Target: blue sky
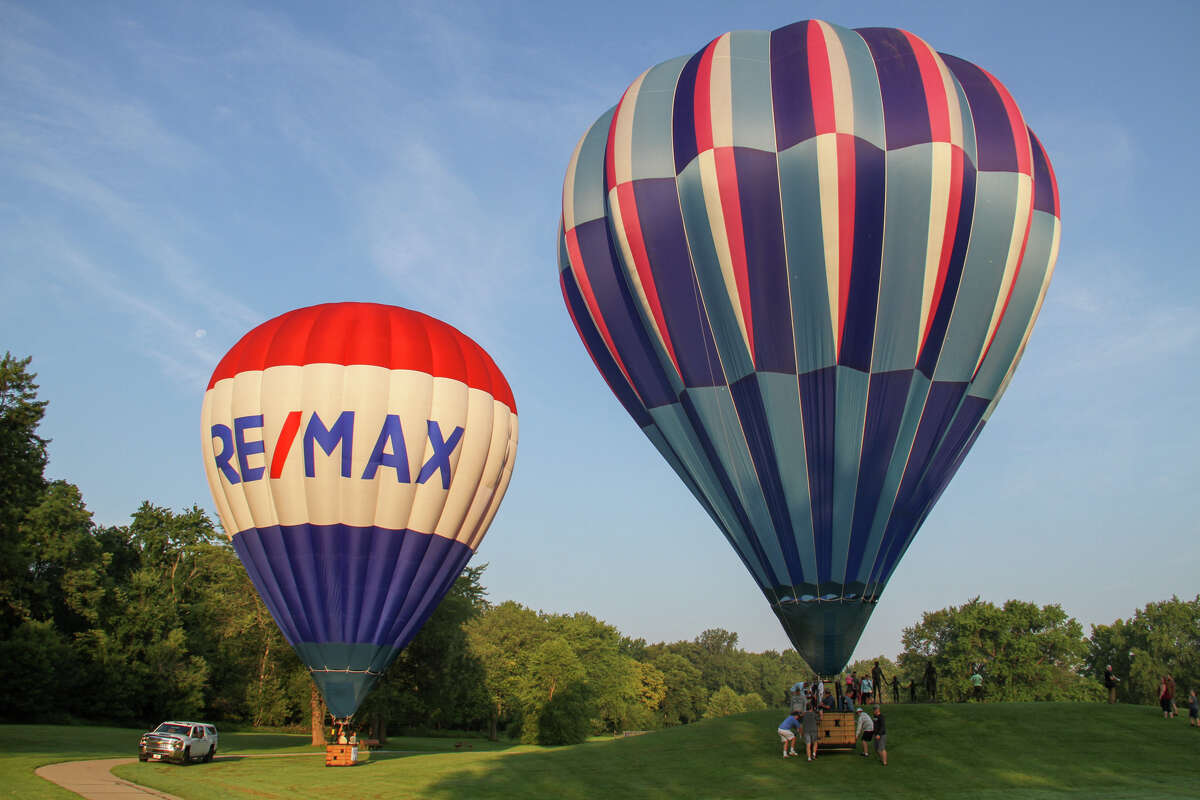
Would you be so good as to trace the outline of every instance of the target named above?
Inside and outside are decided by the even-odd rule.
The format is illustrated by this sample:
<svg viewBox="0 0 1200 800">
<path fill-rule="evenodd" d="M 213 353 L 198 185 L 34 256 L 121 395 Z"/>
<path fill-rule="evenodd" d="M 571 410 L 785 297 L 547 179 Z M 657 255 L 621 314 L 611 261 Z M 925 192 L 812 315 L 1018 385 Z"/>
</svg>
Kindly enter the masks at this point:
<svg viewBox="0 0 1200 800">
<path fill-rule="evenodd" d="M 563 174 L 577 139 L 642 70 L 734 29 L 771 29 L 807 17 L 844 25 L 901 27 L 990 71 L 1006 84 L 1050 155 L 1060 184 L 1064 236 L 1057 271 L 1025 358 L 1005 398 L 889 584 L 856 655 L 896 654 L 902 629 L 926 611 L 980 597 L 1058 603 L 1086 625 L 1128 616 L 1146 602 L 1197 593 L 1200 568 L 1200 425 L 1200 278 L 1195 251 L 1198 116 L 1193 36 L 1200 8 L 1189 2 L 1150 2 L 1135 16 L 1119 3 L 726 3 L 415 3 L 297 4 L 0 2 L 0 347 L 32 357 L 49 410 L 42 431 L 52 439 L 49 474 L 78 483 L 99 523 L 123 523 L 144 498 L 174 508 L 211 504 L 200 459 L 199 411 L 206 381 L 220 356 L 251 326 L 292 308 L 333 300 L 367 300 L 411 307 L 444 319 L 483 344 L 510 379 L 521 416 L 521 441 L 510 493 L 473 563 L 487 562 L 490 595 L 558 613 L 585 610 L 649 641 L 692 638 L 707 626 L 733 629 L 750 650 L 788 646 L 779 624 L 715 526 L 611 396 L 575 333 L 558 290 L 555 238 Z"/>
</svg>

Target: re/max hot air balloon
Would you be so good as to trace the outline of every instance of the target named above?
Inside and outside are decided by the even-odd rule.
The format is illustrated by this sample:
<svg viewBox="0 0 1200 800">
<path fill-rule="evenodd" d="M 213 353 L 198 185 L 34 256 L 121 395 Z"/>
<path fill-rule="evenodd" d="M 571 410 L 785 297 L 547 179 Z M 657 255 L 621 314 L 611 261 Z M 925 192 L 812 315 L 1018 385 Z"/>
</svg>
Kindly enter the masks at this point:
<svg viewBox="0 0 1200 800">
<path fill-rule="evenodd" d="M 437 606 L 476 549 L 493 519 L 511 478 L 518 430 L 514 399 L 508 383 L 485 351 L 453 327 L 420 313 L 391 306 L 361 303 L 336 303 L 303 308 L 279 316 L 251 330 L 220 361 L 210 381 L 201 412 L 204 465 L 220 519 L 252 581 L 288 641 L 307 664 L 335 719 L 350 717 L 373 684 Z"/>
<path fill-rule="evenodd" d="M 1007 90 L 993 76 L 967 61 L 937 52 L 909 32 L 886 28 L 846 29 L 817 20 L 773 30 L 723 34 L 697 53 L 664 62 L 644 72 L 581 139 L 566 171 L 559 243 L 560 280 L 565 301 L 583 342 L 617 398 L 712 516 L 758 584 L 800 654 L 823 675 L 843 668 L 896 565 L 985 424 L 1021 357 L 1050 280 L 1060 240 L 1058 193 L 1050 163 Z"/>
</svg>

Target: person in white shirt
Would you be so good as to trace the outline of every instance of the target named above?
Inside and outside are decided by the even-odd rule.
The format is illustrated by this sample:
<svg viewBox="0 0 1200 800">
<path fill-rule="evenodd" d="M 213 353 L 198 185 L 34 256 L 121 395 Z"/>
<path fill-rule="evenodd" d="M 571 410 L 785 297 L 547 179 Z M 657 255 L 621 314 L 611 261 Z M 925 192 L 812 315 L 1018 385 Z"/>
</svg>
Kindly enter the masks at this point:
<svg viewBox="0 0 1200 800">
<path fill-rule="evenodd" d="M 871 717 L 861 707 L 856 708 L 855 735 L 857 739 L 861 739 L 863 751 L 861 755 L 864 757 L 869 757 L 868 744 L 874 737 L 874 723 Z"/>
</svg>

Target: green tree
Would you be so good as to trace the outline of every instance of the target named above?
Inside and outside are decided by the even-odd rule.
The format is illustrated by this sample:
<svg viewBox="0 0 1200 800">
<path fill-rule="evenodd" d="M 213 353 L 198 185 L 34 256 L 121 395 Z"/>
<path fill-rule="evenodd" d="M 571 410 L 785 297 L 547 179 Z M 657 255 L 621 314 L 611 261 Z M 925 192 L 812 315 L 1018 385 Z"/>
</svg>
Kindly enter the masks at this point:
<svg viewBox="0 0 1200 800">
<path fill-rule="evenodd" d="M 665 685 L 665 693 L 659 707 L 661 720 L 668 726 L 689 723 L 699 719 L 707 702 L 708 693 L 704 687 L 700 672 L 689 660 L 675 652 L 660 652 L 651 663 L 662 674 Z"/>
<path fill-rule="evenodd" d="M 728 686 L 721 686 L 710 697 L 704 712 L 704 718 L 716 718 L 740 713 L 746 710 L 741 696 Z"/>
<path fill-rule="evenodd" d="M 1169 673 L 1177 683 L 1177 697 L 1194 688 L 1200 691 L 1200 594 L 1193 600 L 1181 600 L 1174 595 L 1170 600 L 1150 603 L 1135 612 L 1129 620 L 1118 619 L 1110 625 L 1093 626 L 1088 646 L 1086 673 L 1099 685 L 1106 665 L 1111 664 L 1119 678 L 1118 697 L 1122 702 L 1139 703 L 1157 703 L 1159 679 Z"/>
<path fill-rule="evenodd" d="M 920 624 L 904 629 L 902 639 L 904 650 L 899 657 L 900 667 L 908 674 L 922 674 L 926 660 L 931 660 L 938 672 L 938 693 L 942 699 L 964 700 L 971 696 L 970 676 L 978 667 L 984 678 L 984 698 L 1008 701 L 1052 700 L 1098 700 L 1100 692 L 1094 683 L 1080 675 L 1087 648 L 1081 625 L 1055 604 L 1042 606 L 1010 599 L 1002 608 L 975 598 L 963 605 L 926 613 Z"/>
<path fill-rule="evenodd" d="M 521 706 L 522 679 L 527 669 L 528 655 L 548 636 L 535 612 L 513 601 L 507 601 L 488 609 L 465 625 L 470 652 L 483 667 L 484 686 L 489 702 L 489 736 L 494 739 L 500 726 L 518 718 Z"/>
<path fill-rule="evenodd" d="M 26 602 L 26 582 L 30 565 L 19 528 L 27 513 L 38 503 L 45 484 L 43 474 L 47 459 L 47 440 L 37 434 L 47 403 L 37 399 L 36 374 L 28 370 L 32 358 L 19 359 L 7 351 L 0 361 L 0 640 L 7 639 L 11 631 L 33 615 Z"/>
</svg>

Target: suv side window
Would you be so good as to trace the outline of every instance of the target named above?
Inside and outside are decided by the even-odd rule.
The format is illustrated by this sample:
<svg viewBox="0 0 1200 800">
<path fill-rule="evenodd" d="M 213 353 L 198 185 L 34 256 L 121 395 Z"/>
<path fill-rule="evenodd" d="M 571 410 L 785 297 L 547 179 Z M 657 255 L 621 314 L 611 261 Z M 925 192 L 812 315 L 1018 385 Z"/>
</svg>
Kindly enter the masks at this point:
<svg viewBox="0 0 1200 800">
<path fill-rule="evenodd" d="M 190 734 L 192 738 L 203 738 L 204 734 L 200 727 L 193 727 Z"/>
</svg>

